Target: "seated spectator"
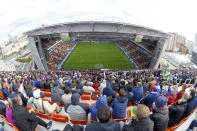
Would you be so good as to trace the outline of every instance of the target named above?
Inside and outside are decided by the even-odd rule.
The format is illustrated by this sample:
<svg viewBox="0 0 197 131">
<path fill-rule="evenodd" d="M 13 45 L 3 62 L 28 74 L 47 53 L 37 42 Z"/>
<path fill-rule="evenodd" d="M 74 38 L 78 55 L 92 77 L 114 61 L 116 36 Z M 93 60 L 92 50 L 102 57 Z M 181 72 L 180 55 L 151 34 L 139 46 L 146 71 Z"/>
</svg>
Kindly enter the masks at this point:
<svg viewBox="0 0 197 131">
<path fill-rule="evenodd" d="M 195 103 L 194 99 L 195 95 L 195 89 L 194 91 L 193 89 L 189 91 L 189 98 L 187 102 L 187 106 L 186 109 L 182 118 L 184 118 L 188 116 L 191 112 L 193 109 Z"/>
<path fill-rule="evenodd" d="M 0 114 L 6 117 L 6 107 L 7 101 L 1 100 L 0 101 Z"/>
<path fill-rule="evenodd" d="M 150 118 L 149 115 L 150 117 L 150 111 L 148 107 L 142 104 L 139 104 L 137 107 L 136 112 L 135 116 L 136 115 L 135 121 L 134 119 L 131 123 L 128 123 L 130 124 L 124 126 L 122 131 L 153 131 L 154 123 Z"/>
<path fill-rule="evenodd" d="M 173 81 L 170 81 L 170 87 L 168 89 L 167 94 L 166 92 L 165 97 L 169 98 L 168 99 L 168 104 L 171 104 L 177 101 L 178 89 L 178 87 L 174 85 L 173 86 Z"/>
<path fill-rule="evenodd" d="M 92 105 L 91 104 L 90 109 L 92 120 L 97 120 L 97 114 L 99 107 L 103 106 L 107 106 L 107 101 L 106 97 L 102 96 L 101 98 L 100 96 L 96 103 L 96 105 Z"/>
<path fill-rule="evenodd" d="M 179 91 L 178 96 L 178 100 L 181 99 L 182 95 L 184 94 L 187 87 L 185 83 L 183 86 L 182 84 L 182 89 Z"/>
<path fill-rule="evenodd" d="M 197 85 L 195 88 L 195 96 L 194 101 L 195 101 L 193 109 L 195 109 L 197 105 Z"/>
<path fill-rule="evenodd" d="M 38 88 L 37 90 L 33 92 L 33 95 L 35 99 L 34 98 L 33 105 L 35 106 L 36 110 L 40 112 L 45 114 L 49 114 L 49 115 L 55 112 L 59 113 L 61 111 L 61 107 L 60 109 L 59 106 L 55 103 L 51 105 L 48 101 L 43 101 L 40 97 L 40 91 Z"/>
<path fill-rule="evenodd" d="M 6 109 L 6 117 L 9 123 L 11 123 L 16 126 L 14 119 L 12 108 L 12 102 L 11 98 L 8 98 L 7 102 L 8 101 Z"/>
<path fill-rule="evenodd" d="M 152 113 L 150 117 L 151 119 L 154 123 L 154 131 L 165 131 L 168 126 L 169 117 L 167 105 L 168 99 L 164 96 L 160 96 L 156 98 L 155 104 L 153 104 L 153 115 Z"/>
<path fill-rule="evenodd" d="M 132 102 L 134 95 L 133 91 L 132 93 L 133 87 L 132 85 L 128 85 L 127 88 L 127 93 L 126 97 L 128 98 L 128 102 Z"/>
<path fill-rule="evenodd" d="M 65 87 L 64 94 L 63 96 L 62 94 L 62 99 L 65 105 L 66 104 L 71 103 L 71 98 L 72 94 L 71 89 L 70 87 Z"/>
<path fill-rule="evenodd" d="M 84 92 L 91 93 L 96 90 L 92 87 L 92 82 L 87 82 L 85 86 L 83 86 L 83 88 Z"/>
<path fill-rule="evenodd" d="M 112 95 L 112 89 L 109 82 L 107 82 L 107 84 L 105 88 L 103 90 L 103 95 L 107 96 L 107 97 Z"/>
<path fill-rule="evenodd" d="M 140 99 L 142 100 L 138 103 L 146 105 L 147 107 L 151 108 L 153 103 L 154 103 L 157 97 L 158 95 L 159 97 L 159 92 L 158 94 L 157 89 L 153 88 L 150 90 L 152 90 L 149 94 L 142 99 Z"/>
<path fill-rule="evenodd" d="M 67 104 L 65 108 L 65 113 L 66 111 L 69 115 L 71 119 L 76 120 L 87 120 L 88 112 L 89 114 L 89 109 L 87 105 L 80 103 L 79 104 L 80 95 L 78 93 L 74 93 L 73 95 L 72 93 L 71 100 L 71 104 Z"/>
<path fill-rule="evenodd" d="M 137 87 L 132 90 L 134 91 L 132 91 L 134 94 L 133 101 L 140 101 L 143 97 L 143 88 L 141 82 L 138 82 Z"/>
<path fill-rule="evenodd" d="M 48 129 L 52 126 L 52 121 L 51 121 L 47 123 L 35 115 L 32 109 L 29 110 L 29 111 L 24 107 L 21 99 L 19 95 L 17 94 L 15 94 L 12 99 L 13 107 L 13 112 L 14 120 L 16 124 L 16 126 L 20 129 L 18 130 L 25 131 L 34 131 L 36 129 L 37 125 L 40 125 Z"/>
<path fill-rule="evenodd" d="M 110 111 L 109 107 L 105 106 L 101 106 L 98 110 L 97 114 L 97 118 L 99 122 L 91 123 L 87 125 L 85 130 L 88 131 L 118 131 L 122 130 L 120 128 L 120 124 L 115 121 L 110 120 L 111 115 L 111 111 Z"/>
<path fill-rule="evenodd" d="M 196 131 L 197 129 L 197 120 L 195 120 L 197 119 L 193 120 L 189 127 L 186 131 Z"/>
<path fill-rule="evenodd" d="M 66 125 L 63 131 L 84 131 L 84 127 L 79 125 L 74 124 L 72 127 L 70 124 L 66 124 Z M 62 131 L 60 130 L 52 130 L 55 131 Z M 69 88 L 70 88 L 70 87 L 69 86 Z"/>
<path fill-rule="evenodd" d="M 59 103 L 63 104 L 62 96 L 64 93 L 64 91 L 63 90 L 59 88 L 59 86 L 57 80 L 54 84 L 54 86 L 55 87 L 51 88 L 51 101 L 56 102 L 61 102 Z"/>
<path fill-rule="evenodd" d="M 6 87 L 6 84 L 3 84 L 2 92 L 6 99 L 7 98 L 12 94 L 9 92 L 7 85 Z"/>
<path fill-rule="evenodd" d="M 181 99 L 177 100 L 179 101 L 177 102 L 171 106 L 170 106 L 168 110 L 169 110 L 169 121 L 168 126 L 173 126 L 178 123 L 181 119 L 186 109 L 187 105 L 187 100 L 189 99 L 189 95 L 186 93 L 185 92 Z"/>
<path fill-rule="evenodd" d="M 126 92 L 122 87 L 119 91 L 119 96 L 116 98 L 114 100 L 112 104 L 113 111 L 112 113 L 112 117 L 115 119 L 122 119 L 126 117 L 126 109 L 128 101 L 127 97 L 126 96 Z"/>
</svg>

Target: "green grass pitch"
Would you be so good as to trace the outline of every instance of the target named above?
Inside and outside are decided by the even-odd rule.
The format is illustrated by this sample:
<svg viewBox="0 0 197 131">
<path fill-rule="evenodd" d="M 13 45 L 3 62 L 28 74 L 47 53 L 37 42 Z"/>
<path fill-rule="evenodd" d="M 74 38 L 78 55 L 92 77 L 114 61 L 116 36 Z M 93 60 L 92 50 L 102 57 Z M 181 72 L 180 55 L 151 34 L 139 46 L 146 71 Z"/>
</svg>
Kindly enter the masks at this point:
<svg viewBox="0 0 197 131">
<path fill-rule="evenodd" d="M 112 69 L 126 69 L 131 68 L 129 69 L 135 68 L 133 64 L 130 63 L 129 59 L 125 56 L 123 52 L 120 51 L 120 50 L 115 44 L 111 43 L 79 43 L 75 48 L 69 57 L 66 61 L 63 66 L 63 69 L 93 69 L 100 68 L 105 69 L 103 68 Z"/>
</svg>

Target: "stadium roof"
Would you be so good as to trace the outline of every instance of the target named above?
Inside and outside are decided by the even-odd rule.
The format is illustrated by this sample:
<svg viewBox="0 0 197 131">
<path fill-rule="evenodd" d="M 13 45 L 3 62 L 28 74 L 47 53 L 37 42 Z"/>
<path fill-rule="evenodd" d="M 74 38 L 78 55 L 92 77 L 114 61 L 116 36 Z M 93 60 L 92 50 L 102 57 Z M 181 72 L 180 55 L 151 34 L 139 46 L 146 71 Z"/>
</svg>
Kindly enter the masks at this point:
<svg viewBox="0 0 197 131">
<path fill-rule="evenodd" d="M 63 23 L 46 26 L 45 26 L 25 32 L 26 35 L 29 36 L 33 36 L 42 35 L 59 33 L 68 32 L 111 32 L 122 33 L 135 34 L 139 34 L 147 36 L 161 37 L 165 37 L 165 38 L 169 35 L 166 33 L 161 31 L 146 27 L 132 24 L 126 23 L 115 22 L 103 21 L 78 21 L 80 22 L 75 22 Z"/>
</svg>

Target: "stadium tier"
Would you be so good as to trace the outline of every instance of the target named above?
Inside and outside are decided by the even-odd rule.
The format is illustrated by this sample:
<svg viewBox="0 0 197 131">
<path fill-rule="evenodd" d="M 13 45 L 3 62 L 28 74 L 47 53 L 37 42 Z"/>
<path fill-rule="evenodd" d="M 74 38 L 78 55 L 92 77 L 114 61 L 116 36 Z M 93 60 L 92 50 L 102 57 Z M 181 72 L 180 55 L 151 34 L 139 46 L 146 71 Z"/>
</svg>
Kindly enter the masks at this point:
<svg viewBox="0 0 197 131">
<path fill-rule="evenodd" d="M 72 130 L 79 131 L 145 131 L 155 131 L 159 130 L 166 131 L 184 131 L 189 128 L 190 130 L 197 126 L 196 124 L 197 88 L 197 70 L 188 70 L 180 71 L 176 70 L 164 71 L 160 70 L 132 71 L 82 71 L 76 71 L 46 72 L 0 72 L 0 122 L 0 130 L 19 131 L 63 131 L 68 131 Z"/>
<path fill-rule="evenodd" d="M 31 49 L 34 62 L 34 69 L 42 71 L 58 70 L 77 69 L 156 69 L 158 66 L 158 62 L 164 50 L 163 48 L 168 34 L 163 32 L 148 28 L 140 26 L 123 23 L 107 22 L 74 22 L 72 23 L 68 23 L 56 25 L 49 26 L 32 30 L 26 33 L 29 39 L 29 46 Z"/>
</svg>

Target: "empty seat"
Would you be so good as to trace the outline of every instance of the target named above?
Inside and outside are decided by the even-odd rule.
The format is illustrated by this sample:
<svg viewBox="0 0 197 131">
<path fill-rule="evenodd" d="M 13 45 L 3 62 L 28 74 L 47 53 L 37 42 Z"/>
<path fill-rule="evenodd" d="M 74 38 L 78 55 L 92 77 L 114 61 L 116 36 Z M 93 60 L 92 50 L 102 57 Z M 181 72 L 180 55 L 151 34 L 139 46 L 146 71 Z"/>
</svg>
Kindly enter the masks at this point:
<svg viewBox="0 0 197 131">
<path fill-rule="evenodd" d="M 66 115 L 58 114 L 53 113 L 51 116 L 51 117 L 54 121 L 59 122 L 65 123 L 68 122 L 68 117 Z"/>
</svg>

